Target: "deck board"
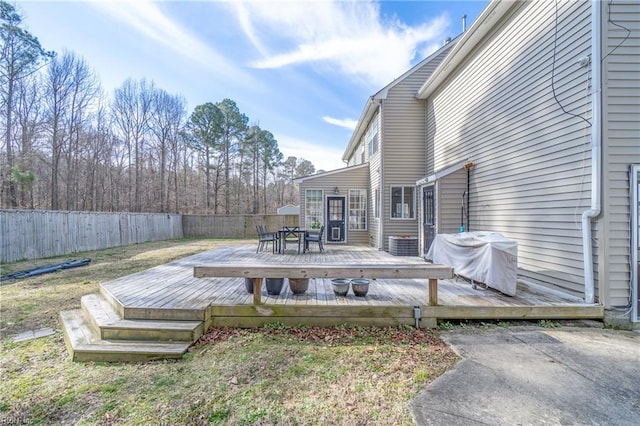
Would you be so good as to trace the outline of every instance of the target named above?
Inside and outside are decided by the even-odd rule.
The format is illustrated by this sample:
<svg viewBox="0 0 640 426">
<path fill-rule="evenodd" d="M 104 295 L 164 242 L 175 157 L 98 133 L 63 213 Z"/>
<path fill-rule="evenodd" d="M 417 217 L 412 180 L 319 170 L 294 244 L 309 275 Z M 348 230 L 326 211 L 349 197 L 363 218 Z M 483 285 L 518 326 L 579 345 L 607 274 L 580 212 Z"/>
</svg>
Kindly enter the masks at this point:
<svg viewBox="0 0 640 426">
<path fill-rule="evenodd" d="M 313 251 L 299 254 L 291 247 L 285 254 L 272 253 L 269 249 L 255 254 L 255 245 L 230 245 L 200 253 L 102 284 L 109 293 L 126 308 L 157 310 L 203 310 L 212 305 L 251 305 L 254 297 L 245 290 L 243 278 L 194 278 L 193 266 L 230 263 L 265 264 L 334 264 L 338 265 L 359 264 L 425 264 L 423 258 L 394 256 L 388 253 L 364 247 L 344 246 L 327 246 L 324 253 Z M 346 297 L 336 297 L 332 290 L 330 278 L 310 278 L 308 291 L 302 295 L 292 295 L 286 279 L 280 296 L 267 295 L 264 283 L 262 287 L 262 301 L 265 306 L 279 306 L 291 309 L 310 307 L 383 307 L 387 306 L 406 307 L 423 306 L 428 304 L 428 280 L 414 279 L 372 279 L 367 297 L 355 297 L 351 290 Z M 439 280 L 438 291 L 439 305 L 449 307 L 505 308 L 548 307 L 574 307 L 583 303 L 578 298 L 519 282 L 516 296 L 510 297 L 490 288 L 474 287 L 467 280 L 459 279 Z"/>
</svg>

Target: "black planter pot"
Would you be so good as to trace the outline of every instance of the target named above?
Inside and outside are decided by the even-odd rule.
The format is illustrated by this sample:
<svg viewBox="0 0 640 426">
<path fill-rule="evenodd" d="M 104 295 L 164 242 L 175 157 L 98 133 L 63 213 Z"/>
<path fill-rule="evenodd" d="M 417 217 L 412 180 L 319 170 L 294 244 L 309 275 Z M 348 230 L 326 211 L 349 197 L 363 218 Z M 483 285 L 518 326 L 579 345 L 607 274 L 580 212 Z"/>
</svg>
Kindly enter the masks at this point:
<svg viewBox="0 0 640 426">
<path fill-rule="evenodd" d="M 282 289 L 284 282 L 284 278 L 266 278 L 266 284 L 267 294 L 272 295 L 279 295 Z"/>
<path fill-rule="evenodd" d="M 251 278 L 245 278 L 245 283 L 246 291 L 251 294 L 253 294 L 253 279 Z"/>
</svg>

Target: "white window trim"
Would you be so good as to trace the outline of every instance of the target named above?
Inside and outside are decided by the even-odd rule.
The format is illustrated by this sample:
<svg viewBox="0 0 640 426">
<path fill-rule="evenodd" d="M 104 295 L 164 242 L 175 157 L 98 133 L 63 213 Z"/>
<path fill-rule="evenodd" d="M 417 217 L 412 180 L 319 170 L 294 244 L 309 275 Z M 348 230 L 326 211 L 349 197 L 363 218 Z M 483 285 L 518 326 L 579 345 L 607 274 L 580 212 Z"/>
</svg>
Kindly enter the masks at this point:
<svg viewBox="0 0 640 426">
<path fill-rule="evenodd" d="M 393 185 L 390 185 L 390 191 L 389 195 L 390 205 L 389 203 L 390 208 L 389 211 L 390 215 L 389 219 L 395 221 L 414 221 L 417 219 L 416 202 L 416 189 L 414 185 L 408 184 L 406 185 L 397 184 Z M 414 212 L 414 217 L 392 217 L 393 209 L 393 188 L 397 187 L 402 188 L 402 195 L 404 200 L 404 192 L 405 188 L 412 188 L 413 192 L 413 196 L 412 205 L 410 210 Z"/>
<path fill-rule="evenodd" d="M 370 122 L 366 132 L 365 133 L 365 143 L 366 141 L 368 155 L 370 161 L 380 150 L 379 141 L 379 137 L 380 127 L 378 121 L 378 115 L 377 113 Z M 372 134 L 372 130 L 375 125 L 375 133 Z M 374 144 L 374 140 L 377 142 Z"/>
<path fill-rule="evenodd" d="M 309 216 L 307 215 L 308 203 L 309 199 L 307 195 L 308 191 L 320 191 L 321 195 L 320 200 L 320 208 L 321 216 L 320 227 L 325 223 L 325 212 L 326 194 L 324 189 L 320 188 L 305 188 L 305 208 L 304 212 L 305 220 L 305 228 L 311 228 L 311 223 L 309 223 Z"/>
<path fill-rule="evenodd" d="M 368 231 L 368 207 L 367 190 L 363 188 L 351 188 L 348 190 L 347 201 L 348 202 L 347 209 L 347 229 L 350 231 Z M 351 217 L 350 213 L 351 207 L 351 191 L 358 191 L 361 195 L 363 192 L 365 198 L 364 207 L 364 229 L 355 229 L 351 228 Z"/>
</svg>

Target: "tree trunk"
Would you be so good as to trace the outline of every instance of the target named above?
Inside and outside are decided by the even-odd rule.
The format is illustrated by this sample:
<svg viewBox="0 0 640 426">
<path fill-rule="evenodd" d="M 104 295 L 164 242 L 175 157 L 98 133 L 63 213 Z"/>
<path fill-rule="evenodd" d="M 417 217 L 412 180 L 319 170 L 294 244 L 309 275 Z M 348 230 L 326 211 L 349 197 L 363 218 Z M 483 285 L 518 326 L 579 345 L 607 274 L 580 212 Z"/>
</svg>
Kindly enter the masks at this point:
<svg viewBox="0 0 640 426">
<path fill-rule="evenodd" d="M 14 82 L 13 78 L 8 78 L 8 87 L 6 104 L 7 112 L 6 121 L 7 125 L 6 132 L 7 171 L 8 187 L 8 202 L 10 208 L 14 208 L 17 206 L 16 189 L 16 185 L 11 175 L 11 172 L 14 166 L 14 162 L 12 146 L 12 134 L 11 134 L 13 115 L 13 102 Z"/>
</svg>

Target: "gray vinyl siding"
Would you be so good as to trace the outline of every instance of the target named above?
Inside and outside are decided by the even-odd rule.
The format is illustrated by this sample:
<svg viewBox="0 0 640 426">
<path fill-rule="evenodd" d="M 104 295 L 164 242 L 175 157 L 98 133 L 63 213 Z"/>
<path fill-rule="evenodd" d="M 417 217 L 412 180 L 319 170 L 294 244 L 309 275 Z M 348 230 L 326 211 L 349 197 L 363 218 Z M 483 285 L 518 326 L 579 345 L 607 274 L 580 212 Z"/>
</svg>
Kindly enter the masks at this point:
<svg viewBox="0 0 640 426">
<path fill-rule="evenodd" d="M 378 152 L 368 159 L 368 149 L 365 155 L 366 155 L 369 162 L 370 170 L 369 176 L 370 180 L 369 193 L 370 194 L 369 199 L 368 223 L 370 238 L 369 245 L 379 249 L 382 249 L 379 243 L 380 229 L 380 222 L 383 216 L 382 207 L 380 210 L 380 218 L 375 218 L 374 215 L 375 214 L 373 202 L 374 194 L 375 189 L 380 187 L 381 183 L 381 177 L 380 173 L 381 167 L 382 133 L 382 129 L 380 113 L 375 115 L 374 119 L 378 120 L 379 137 L 378 146 Z M 380 198 L 384 192 L 382 187 L 380 188 Z"/>
<path fill-rule="evenodd" d="M 418 203 L 419 195 L 416 187 L 416 217 L 412 219 L 395 220 L 390 218 L 391 214 L 390 191 L 391 186 L 415 186 L 415 182 L 425 176 L 427 171 L 425 165 L 426 154 L 424 141 L 426 136 L 424 119 L 425 111 L 425 105 L 424 101 L 416 99 L 416 93 L 437 67 L 450 49 L 442 49 L 438 55 L 388 90 L 387 98 L 382 101 L 382 124 L 381 128 L 382 140 L 381 144 L 383 183 L 381 190 L 382 204 L 381 215 L 384 221 L 382 241 L 384 250 L 388 250 L 388 237 L 396 234 L 418 236 Z"/>
<path fill-rule="evenodd" d="M 605 142 L 603 150 L 603 210 L 602 221 L 606 238 L 602 239 L 600 254 L 604 261 L 600 273 L 600 280 L 607 282 L 606 291 L 603 295 L 606 308 L 615 307 L 628 307 L 630 299 L 630 232 L 629 165 L 640 162 L 640 3 L 636 1 L 621 1 L 617 0 L 610 5 L 602 4 L 603 26 L 603 37 L 602 52 L 605 58 L 603 62 L 603 138 Z M 628 38 L 625 28 L 630 29 Z"/>
<path fill-rule="evenodd" d="M 584 120 L 591 120 L 589 82 L 590 68 L 577 65 L 578 59 L 590 53 L 590 2 L 558 2 L 558 35 L 555 68 L 556 102 L 551 87 L 554 36 L 555 2 L 537 1 L 518 3 L 480 44 L 462 66 L 451 74 L 448 81 L 427 99 L 426 117 L 428 133 L 426 137 L 427 174 L 467 159 L 476 163 L 470 174 L 470 230 L 499 232 L 518 241 L 519 273 L 523 278 L 553 285 L 579 295 L 584 292 L 580 216 L 590 206 L 590 128 Z M 584 119 L 562 113 L 558 101 L 569 111 Z"/>
<path fill-rule="evenodd" d="M 380 146 L 381 134 L 380 113 L 376 112 L 367 125 L 367 129 L 371 127 L 372 122 L 378 121 L 378 152 L 369 159 L 369 151 L 366 139 L 367 131 L 364 132 L 360 138 L 357 147 L 353 152 L 348 162 L 349 165 L 356 165 L 367 163 L 369 164 L 369 173 L 370 179 L 366 187 L 368 199 L 367 200 L 368 205 L 367 210 L 367 233 L 366 238 L 362 231 L 350 231 L 358 233 L 355 237 L 358 244 L 365 244 L 365 239 L 367 245 L 378 248 L 379 223 L 379 219 L 374 218 L 374 209 L 373 200 L 375 188 L 379 186 L 380 182 L 380 175 L 378 171 L 380 168 Z M 363 145 L 364 147 L 364 163 L 361 160 Z M 350 238 L 349 243 L 352 243 Z"/>
<path fill-rule="evenodd" d="M 462 196 L 467 189 L 467 173 L 466 169 L 461 169 L 456 172 L 439 179 L 436 183 L 437 187 L 436 192 L 436 203 L 437 207 L 436 212 L 436 233 L 458 233 L 461 219 Z M 466 216 L 465 218 L 465 227 L 466 225 Z"/>
<path fill-rule="evenodd" d="M 361 148 L 363 141 L 361 140 L 359 145 L 358 146 L 354 151 L 352 155 L 349 159 L 347 163 L 348 167 L 360 164 L 362 163 L 360 158 Z"/>
<path fill-rule="evenodd" d="M 348 201 L 349 189 L 363 189 L 367 190 L 368 201 L 371 196 L 368 186 L 369 178 L 369 169 L 365 166 L 357 166 L 341 169 L 337 172 L 332 172 L 306 178 L 303 182 L 299 184 L 300 192 L 300 226 L 305 227 L 308 225 L 305 223 L 306 189 L 323 190 L 324 199 L 323 204 L 326 219 L 326 197 L 335 195 L 345 197 L 345 208 L 348 208 Z M 369 245 L 370 241 L 369 234 L 369 230 L 348 230 L 348 221 L 346 224 L 346 243 L 350 245 Z M 339 193 L 335 194 L 334 190 L 337 186 Z M 344 212 L 348 215 L 348 209 Z M 367 222 L 370 222 L 369 217 Z"/>
</svg>

